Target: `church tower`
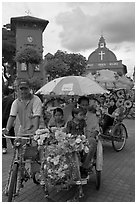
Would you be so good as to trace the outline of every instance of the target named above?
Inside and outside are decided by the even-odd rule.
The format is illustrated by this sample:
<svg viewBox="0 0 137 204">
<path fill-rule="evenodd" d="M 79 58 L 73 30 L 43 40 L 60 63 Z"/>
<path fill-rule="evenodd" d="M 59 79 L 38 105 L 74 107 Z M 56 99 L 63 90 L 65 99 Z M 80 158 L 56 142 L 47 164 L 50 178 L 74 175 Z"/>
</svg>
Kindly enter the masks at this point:
<svg viewBox="0 0 137 204">
<path fill-rule="evenodd" d="M 122 75 L 125 75 L 127 72 L 126 66 L 122 64 L 122 60 L 117 60 L 117 59 L 114 53 L 106 47 L 106 43 L 104 38 L 105 37 L 101 36 L 98 43 L 98 48 L 89 55 L 87 64 L 86 71 L 87 75 L 89 73 L 95 74 L 97 70 L 98 71 L 104 69 L 104 70 L 107 69 L 118 73 Z"/>
<path fill-rule="evenodd" d="M 43 41 L 42 34 L 49 22 L 50 21 L 34 17 L 27 15 L 28 16 L 15 17 L 11 18 L 11 28 L 16 34 L 16 53 L 19 52 L 24 49 L 30 47 L 34 48 L 43 58 Z M 36 78 L 40 80 L 41 82 L 43 79 L 43 70 L 40 68 L 43 66 L 32 64 L 29 65 L 28 70 L 25 63 L 21 63 L 17 62 L 17 79 L 24 78 L 30 79 L 34 79 Z"/>
</svg>

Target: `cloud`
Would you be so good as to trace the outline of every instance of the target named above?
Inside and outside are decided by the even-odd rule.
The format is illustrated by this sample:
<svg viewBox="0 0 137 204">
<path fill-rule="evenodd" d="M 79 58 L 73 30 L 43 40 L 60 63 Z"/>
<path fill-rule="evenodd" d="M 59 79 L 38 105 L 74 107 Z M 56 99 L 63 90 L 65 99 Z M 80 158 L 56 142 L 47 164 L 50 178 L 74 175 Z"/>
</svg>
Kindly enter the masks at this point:
<svg viewBox="0 0 137 204">
<path fill-rule="evenodd" d="M 134 42 L 135 38 L 135 2 L 130 3 L 126 2 L 122 3 L 118 2 L 108 3 L 90 3 L 76 2 L 78 3 L 70 2 L 72 3 L 67 3 L 71 9 L 71 11 L 64 12 L 60 13 L 56 16 L 56 23 L 62 27 L 62 31 L 61 29 L 59 36 L 63 47 L 71 51 L 76 52 L 82 51 L 96 47 L 100 36 L 103 31 L 104 37 L 109 39 L 109 41 L 113 44 L 125 42 Z"/>
</svg>

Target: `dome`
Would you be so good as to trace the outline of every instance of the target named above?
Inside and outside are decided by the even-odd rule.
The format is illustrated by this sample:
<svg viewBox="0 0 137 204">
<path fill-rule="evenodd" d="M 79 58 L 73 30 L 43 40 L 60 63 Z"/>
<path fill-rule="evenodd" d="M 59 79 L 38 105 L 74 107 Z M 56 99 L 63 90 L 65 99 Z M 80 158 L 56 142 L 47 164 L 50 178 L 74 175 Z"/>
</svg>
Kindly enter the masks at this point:
<svg viewBox="0 0 137 204">
<path fill-rule="evenodd" d="M 88 62 L 89 64 L 91 63 L 106 62 L 112 62 L 117 61 L 117 59 L 114 53 L 106 47 L 106 45 L 105 40 L 103 36 L 101 36 L 99 40 L 98 47 L 97 49 L 90 54 L 88 58 Z"/>
</svg>

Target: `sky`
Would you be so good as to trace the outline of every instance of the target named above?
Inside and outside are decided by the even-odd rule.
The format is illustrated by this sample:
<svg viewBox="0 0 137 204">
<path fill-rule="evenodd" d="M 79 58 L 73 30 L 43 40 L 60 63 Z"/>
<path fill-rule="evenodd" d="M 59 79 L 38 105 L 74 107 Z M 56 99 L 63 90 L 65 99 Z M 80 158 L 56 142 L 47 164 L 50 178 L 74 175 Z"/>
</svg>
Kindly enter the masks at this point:
<svg viewBox="0 0 137 204">
<path fill-rule="evenodd" d="M 106 47 L 112 51 L 116 56 L 118 60 L 122 60 L 122 63 L 127 66 L 128 75 L 132 76 L 134 70 L 135 62 L 135 1 L 123 2 L 114 2 L 102 2 L 104 1 L 96 2 L 88 1 L 84 2 L 70 1 L 65 2 L 61 1 L 58 2 L 54 1 L 47 2 L 47 1 L 42 2 L 28 1 L 19 2 L 19 1 L 10 2 L 2 1 L 2 26 L 10 22 L 10 18 L 13 17 L 23 16 L 27 15 L 27 11 L 30 11 L 29 15 L 39 18 L 44 19 L 50 21 L 43 33 L 43 41 L 44 51 L 43 55 L 46 55 L 48 53 L 54 54 L 59 50 L 65 51 L 69 53 L 79 53 L 88 59 L 89 55 L 97 48 L 100 36 L 103 35 L 105 39 L 106 43 Z"/>
</svg>

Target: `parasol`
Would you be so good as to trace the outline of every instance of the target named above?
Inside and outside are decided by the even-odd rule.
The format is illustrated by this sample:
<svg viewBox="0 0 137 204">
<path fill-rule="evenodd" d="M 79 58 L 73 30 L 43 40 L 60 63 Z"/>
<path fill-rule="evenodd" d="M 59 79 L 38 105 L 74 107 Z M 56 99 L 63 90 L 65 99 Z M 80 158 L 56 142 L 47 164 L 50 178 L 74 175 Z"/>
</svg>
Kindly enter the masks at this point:
<svg viewBox="0 0 137 204">
<path fill-rule="evenodd" d="M 78 96 L 94 94 L 103 94 L 109 92 L 103 88 L 96 82 L 92 80 L 87 77 L 79 76 L 65 76 L 67 77 L 63 77 L 57 78 L 53 80 L 46 84 L 37 91 L 36 94 L 42 94 L 46 95 L 52 93 L 50 92 L 54 92 L 57 95 L 78 95 Z"/>
</svg>

